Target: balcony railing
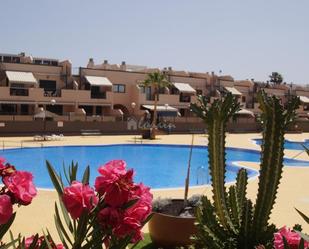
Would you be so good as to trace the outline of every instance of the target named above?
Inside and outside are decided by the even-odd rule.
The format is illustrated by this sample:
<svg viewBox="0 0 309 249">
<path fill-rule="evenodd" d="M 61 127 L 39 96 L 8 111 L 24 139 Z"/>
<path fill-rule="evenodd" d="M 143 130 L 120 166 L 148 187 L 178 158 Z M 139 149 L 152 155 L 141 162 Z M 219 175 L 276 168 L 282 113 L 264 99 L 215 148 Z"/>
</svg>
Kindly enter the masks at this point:
<svg viewBox="0 0 309 249">
<path fill-rule="evenodd" d="M 10 95 L 13 96 L 29 96 L 29 89 L 21 88 L 10 88 Z"/>
<path fill-rule="evenodd" d="M 91 92 L 91 98 L 94 99 L 106 99 L 106 92 Z"/>
<path fill-rule="evenodd" d="M 61 89 L 56 89 L 58 90 L 54 89 L 56 90 L 44 90 L 44 97 L 61 97 Z"/>
</svg>

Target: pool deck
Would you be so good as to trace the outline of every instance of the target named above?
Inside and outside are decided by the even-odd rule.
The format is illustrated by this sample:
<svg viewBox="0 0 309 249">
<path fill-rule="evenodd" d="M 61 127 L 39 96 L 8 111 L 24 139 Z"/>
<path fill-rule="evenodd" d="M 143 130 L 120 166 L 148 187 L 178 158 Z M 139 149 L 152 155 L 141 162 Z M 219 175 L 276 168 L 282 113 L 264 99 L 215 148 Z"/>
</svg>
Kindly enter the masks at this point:
<svg viewBox="0 0 309 249">
<path fill-rule="evenodd" d="M 309 167 L 284 167 L 283 173 L 283 177 L 280 184 L 275 207 L 271 216 L 271 220 L 279 227 L 286 225 L 290 227 L 297 223 L 301 224 L 305 232 L 309 233 L 309 225 L 304 222 L 294 209 L 294 206 L 309 216 Z M 120 135 L 118 136 L 75 136 L 70 137 L 66 136 L 61 141 L 52 141 L 34 142 L 32 137 L 0 137 L 2 147 L 4 141 L 5 148 L 12 147 L 20 147 L 21 140 L 24 147 L 37 146 L 41 143 L 45 146 L 74 145 L 93 145 L 134 143 L 153 144 L 191 144 L 191 135 L 172 135 L 158 136 L 156 140 L 142 140 L 138 137 L 131 135 L 124 136 Z M 56 235 L 56 231 L 53 219 L 54 209 L 54 204 L 57 199 L 56 191 L 46 190 L 39 190 L 38 195 L 30 206 L 18 208 L 16 219 L 12 227 L 13 234 L 17 235 L 19 233 L 29 236 L 46 228 L 54 235 Z M 227 146 L 234 147 L 259 150 L 261 148 L 252 142 L 252 138 L 261 138 L 260 134 L 249 133 L 251 134 L 227 134 Z M 162 189 L 160 190 L 152 190 L 154 197 L 165 197 L 182 198 L 183 194 L 183 189 Z M 255 199 L 256 197 L 258 182 L 256 177 L 249 180 L 248 191 L 247 190 L 248 197 Z M 299 151 L 285 150 L 285 157 L 294 158 L 302 160 L 309 160 L 309 158 L 306 154 Z M 190 188 L 190 195 L 197 194 L 204 194 L 211 196 L 210 186 L 203 187 L 194 187 Z M 302 141 L 309 138 L 309 133 L 303 133 L 301 134 L 287 134 L 285 138 L 294 141 Z M 194 145 L 203 145 L 207 144 L 207 135 L 202 135 L 196 134 L 194 140 Z M 255 163 L 240 162 L 241 165 L 255 169 L 259 169 L 259 165 Z M 143 230 L 147 232 L 147 226 Z"/>
</svg>

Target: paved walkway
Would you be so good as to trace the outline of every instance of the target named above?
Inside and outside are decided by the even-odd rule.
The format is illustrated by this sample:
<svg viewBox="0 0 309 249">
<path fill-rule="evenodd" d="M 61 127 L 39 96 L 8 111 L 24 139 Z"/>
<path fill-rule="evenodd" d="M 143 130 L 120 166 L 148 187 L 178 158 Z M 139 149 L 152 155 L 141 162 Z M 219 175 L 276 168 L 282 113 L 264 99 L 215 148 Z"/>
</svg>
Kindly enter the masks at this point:
<svg viewBox="0 0 309 249">
<path fill-rule="evenodd" d="M 287 225 L 292 227 L 296 223 L 301 224 L 306 232 L 309 232 L 309 225 L 304 222 L 299 216 L 293 208 L 296 207 L 309 215 L 309 167 L 285 167 L 283 173 L 283 178 L 282 178 L 274 211 L 270 219 L 279 226 Z M 40 190 L 37 197 L 30 206 L 18 208 L 17 216 L 14 224 L 12 230 L 14 234 L 21 233 L 28 236 L 47 227 L 52 234 L 56 234 L 53 218 L 54 208 L 54 203 L 57 199 L 55 191 Z M 145 140 L 141 140 L 138 136 L 83 136 L 65 137 L 60 141 L 48 141 L 40 142 L 44 146 L 67 145 L 90 145 L 128 143 L 145 143 L 168 144 L 190 144 L 191 140 L 191 135 L 173 135 L 159 136 L 155 141 Z M 260 148 L 252 142 L 252 138 L 260 138 L 261 134 L 227 134 L 227 146 L 259 150 Z M 22 146 L 26 147 L 31 146 L 37 146 L 41 144 L 35 143 L 32 138 L 26 137 L 17 137 L 3 138 L 0 138 L 0 146 L 5 148 L 12 147 L 20 147 L 22 142 Z M 181 198 L 183 195 L 183 189 L 171 189 L 169 190 L 153 190 L 154 197 L 177 197 Z M 257 191 L 258 178 L 250 179 L 248 190 L 248 197 L 255 199 Z M 298 159 L 309 160 L 309 158 L 304 152 L 299 155 L 299 151 L 285 150 L 285 157 L 296 157 Z M 190 195 L 201 193 L 211 196 L 210 187 L 194 187 L 190 189 Z M 290 140 L 301 141 L 304 139 L 309 139 L 309 133 L 301 134 L 287 134 L 286 138 Z M 195 145 L 203 145 L 207 144 L 207 135 L 195 135 Z M 241 162 L 242 165 L 253 168 L 259 169 L 259 165 L 253 163 Z M 143 230 L 147 231 L 147 227 Z"/>
</svg>

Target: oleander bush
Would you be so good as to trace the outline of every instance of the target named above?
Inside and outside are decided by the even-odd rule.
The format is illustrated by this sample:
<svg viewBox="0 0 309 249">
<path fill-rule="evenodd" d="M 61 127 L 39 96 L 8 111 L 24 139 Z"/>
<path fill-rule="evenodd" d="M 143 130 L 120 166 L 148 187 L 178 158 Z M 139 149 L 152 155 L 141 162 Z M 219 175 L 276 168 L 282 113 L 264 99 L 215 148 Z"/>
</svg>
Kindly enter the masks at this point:
<svg viewBox="0 0 309 249">
<path fill-rule="evenodd" d="M 50 177 L 59 196 L 59 202 L 55 204 L 55 212 L 54 217 L 55 223 L 61 243 L 55 243 L 51 235 L 48 230 L 41 235 L 37 234 L 26 238 L 19 235 L 15 240 L 11 233 L 12 241 L 8 243 L 1 242 L 0 248 L 35 249 L 60 249 L 64 248 L 73 249 L 88 249 L 92 248 L 99 249 L 125 249 L 130 243 L 137 244 L 143 237 L 141 230 L 150 217 L 151 209 L 152 195 L 149 188 L 141 183 L 137 184 L 133 181 L 133 170 L 127 170 L 125 161 L 120 160 L 113 160 L 98 168 L 99 175 L 95 180 L 94 188 L 89 185 L 90 170 L 88 166 L 83 175 L 82 180 L 77 180 L 78 165 L 72 163 L 68 169 L 64 171 L 63 177 L 56 172 L 51 164 L 47 161 L 47 167 Z M 32 173 L 24 171 L 17 171 L 14 166 L 7 163 L 2 159 L 0 161 L 0 174 L 4 185 L 1 190 L 0 195 L 0 240 L 9 229 L 14 220 L 13 205 L 29 205 L 37 192 L 32 180 Z M 65 179 L 67 184 L 64 183 L 63 178 Z"/>
</svg>

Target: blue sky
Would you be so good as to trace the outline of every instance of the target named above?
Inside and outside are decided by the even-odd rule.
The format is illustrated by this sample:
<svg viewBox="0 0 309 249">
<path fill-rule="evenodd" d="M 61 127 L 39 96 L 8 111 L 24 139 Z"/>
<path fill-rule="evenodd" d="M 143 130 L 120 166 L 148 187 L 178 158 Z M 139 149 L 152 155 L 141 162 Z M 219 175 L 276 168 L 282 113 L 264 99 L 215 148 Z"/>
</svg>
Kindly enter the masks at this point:
<svg viewBox="0 0 309 249">
<path fill-rule="evenodd" d="M 108 59 L 110 63 L 119 63 L 123 60 L 130 64 L 148 65 L 161 68 L 171 66 L 175 69 L 206 72 L 222 70 L 222 74 L 230 74 L 237 79 L 253 78 L 257 80 L 267 80 L 268 75 L 274 70 L 282 73 L 286 81 L 303 84 L 309 82 L 309 17 L 308 13 L 309 5 L 309 0 L 299 0 L 295 1 L 287 0 L 221 0 L 214 1 L 200 0 L 129 0 L 115 0 L 111 1 L 99 0 L 23 0 L 1 0 L 1 8 L 0 21 L 1 25 L 0 52 L 11 53 L 18 53 L 22 51 L 37 56 L 65 59 L 70 58 L 74 67 L 87 65 L 88 58 L 93 57 L 96 63 Z"/>
</svg>

